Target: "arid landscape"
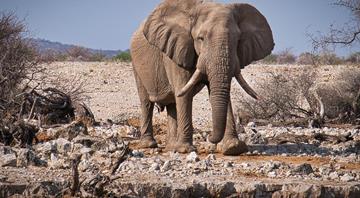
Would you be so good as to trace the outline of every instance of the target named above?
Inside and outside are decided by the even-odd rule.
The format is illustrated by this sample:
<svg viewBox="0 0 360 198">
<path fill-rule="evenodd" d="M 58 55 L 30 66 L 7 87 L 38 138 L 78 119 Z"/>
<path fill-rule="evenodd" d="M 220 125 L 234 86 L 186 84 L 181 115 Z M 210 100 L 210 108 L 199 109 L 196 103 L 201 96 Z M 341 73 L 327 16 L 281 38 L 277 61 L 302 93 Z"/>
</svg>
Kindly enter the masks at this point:
<svg viewBox="0 0 360 198">
<path fill-rule="evenodd" d="M 249 145 L 249 152 L 236 157 L 224 156 L 216 151 L 216 146 L 206 142 L 208 132 L 211 130 L 211 113 L 206 88 L 195 97 L 193 117 L 195 130 L 194 143 L 198 149 L 198 153 L 182 154 L 163 151 L 166 139 L 166 112 L 155 112 L 155 137 L 160 147 L 155 149 L 138 149 L 140 108 L 131 63 L 101 62 L 55 62 L 49 65 L 44 65 L 49 73 L 55 77 L 59 74 L 65 81 L 72 82 L 75 78 L 84 81 L 84 90 L 85 102 L 92 111 L 99 125 L 89 126 L 78 120 L 68 124 L 50 128 L 41 128 L 37 135 L 40 142 L 34 145 L 32 149 L 0 146 L 0 197 L 8 197 L 20 195 L 35 196 L 62 196 L 69 195 L 74 184 L 73 161 L 80 155 L 78 167 L 79 191 L 83 197 L 97 196 L 122 197 L 199 197 L 292 197 L 358 197 L 360 193 L 360 131 L 356 125 L 341 125 L 336 128 L 329 126 L 321 128 L 296 127 L 292 126 L 277 127 L 270 124 L 260 125 L 256 122 L 245 123 L 244 130 L 238 122 L 238 136 Z M 293 66 L 285 65 L 277 66 L 251 65 L 243 71 L 244 78 L 256 89 L 259 79 L 266 79 L 267 72 L 286 73 L 298 73 L 301 69 L 312 66 Z M 330 80 L 340 72 L 351 67 L 347 66 L 325 66 L 316 68 L 319 79 Z M 234 82 L 232 86 L 232 100 L 237 110 L 239 102 L 239 95 L 244 94 L 239 85 Z"/>
<path fill-rule="evenodd" d="M 187 197 L 270 198 L 314 197 L 319 198 L 360 198 L 360 0 L 302 1 L 270 1 L 190 0 L 104 1 L 68 0 L 47 2 L 11 0 L 2 2 L 0 8 L 0 198 L 17 197 L 139 197 L 183 198 Z"/>
</svg>

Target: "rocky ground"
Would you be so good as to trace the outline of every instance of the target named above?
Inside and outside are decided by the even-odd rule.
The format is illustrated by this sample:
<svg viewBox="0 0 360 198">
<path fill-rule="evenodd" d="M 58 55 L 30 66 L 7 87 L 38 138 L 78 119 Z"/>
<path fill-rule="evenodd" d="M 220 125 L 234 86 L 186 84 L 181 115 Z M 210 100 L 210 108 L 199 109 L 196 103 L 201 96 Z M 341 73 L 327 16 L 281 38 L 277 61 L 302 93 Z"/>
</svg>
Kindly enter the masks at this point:
<svg viewBox="0 0 360 198">
<path fill-rule="evenodd" d="M 90 197 L 94 196 L 137 197 L 360 197 L 360 130 L 353 126 L 343 126 L 339 128 L 328 128 L 316 129 L 293 127 L 258 126 L 254 123 L 250 123 L 243 127 L 238 126 L 239 137 L 249 145 L 249 152 L 237 157 L 224 156 L 216 151 L 216 147 L 206 141 L 211 124 L 210 113 L 206 90 L 196 96 L 194 104 L 194 125 L 196 129 L 194 136 L 194 143 L 198 149 L 198 153 L 182 154 L 163 151 L 166 136 L 165 113 L 155 113 L 155 137 L 159 144 L 159 149 L 138 149 L 139 137 L 139 103 L 130 65 L 121 63 L 54 63 L 48 67 L 50 72 L 72 79 L 78 75 L 87 80 L 86 93 L 89 97 L 88 103 L 100 124 L 96 126 L 88 126 L 80 121 L 57 127 L 41 129 L 37 136 L 41 142 L 29 148 L 17 148 L 0 145 L 0 197 L 19 196 L 70 196 L 73 189 L 77 191 L 74 196 Z M 261 66 L 252 66 L 244 71 L 245 78 L 254 85 Z M 72 170 L 77 158 L 81 159 L 78 165 L 79 185 L 74 185 L 74 179 Z M 272 70 L 267 65 L 263 70 Z M 232 89 L 240 89 L 237 85 Z"/>
</svg>

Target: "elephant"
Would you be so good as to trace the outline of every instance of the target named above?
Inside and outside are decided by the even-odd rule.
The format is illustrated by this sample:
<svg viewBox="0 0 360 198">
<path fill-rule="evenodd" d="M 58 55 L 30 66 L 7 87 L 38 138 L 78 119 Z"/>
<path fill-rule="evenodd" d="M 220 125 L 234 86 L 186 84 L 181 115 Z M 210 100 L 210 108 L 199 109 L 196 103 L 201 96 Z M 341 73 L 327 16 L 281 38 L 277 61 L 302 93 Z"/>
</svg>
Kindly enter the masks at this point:
<svg viewBox="0 0 360 198">
<path fill-rule="evenodd" d="M 152 117 L 155 104 L 167 111 L 167 122 L 168 130 L 165 150 L 183 153 L 196 151 L 192 138 L 194 129 L 192 122 L 192 107 L 193 97 L 207 85 L 209 93 L 209 98 L 212 114 L 212 130 L 207 138 L 209 142 L 216 144 L 224 155 L 238 155 L 248 150 L 246 144 L 238 139 L 230 98 L 230 91 L 231 81 L 234 76 L 241 86 L 252 98 L 259 99 L 257 93 L 247 84 L 241 73 L 241 69 L 253 62 L 261 59 L 270 54 L 274 47 L 272 31 L 265 17 L 255 8 L 248 4 L 223 4 L 198 0 L 163 0 L 133 34 L 130 48 L 134 73 L 141 105 L 140 147 L 145 148 L 157 148 L 157 143 L 153 136 Z"/>
</svg>

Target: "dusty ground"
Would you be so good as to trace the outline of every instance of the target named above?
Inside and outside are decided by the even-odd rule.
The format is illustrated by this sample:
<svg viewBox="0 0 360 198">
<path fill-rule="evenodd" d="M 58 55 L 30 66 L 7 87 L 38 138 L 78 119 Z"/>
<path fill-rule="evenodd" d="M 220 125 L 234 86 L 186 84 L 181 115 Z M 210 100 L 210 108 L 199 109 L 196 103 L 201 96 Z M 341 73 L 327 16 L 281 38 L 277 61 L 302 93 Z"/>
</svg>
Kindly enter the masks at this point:
<svg viewBox="0 0 360 198">
<path fill-rule="evenodd" d="M 360 131 L 351 126 L 341 129 L 330 128 L 316 129 L 307 129 L 291 127 L 256 126 L 250 125 L 245 127 L 245 131 L 238 136 L 249 144 L 249 152 L 237 157 L 224 156 L 214 151 L 214 146 L 206 142 L 206 137 L 211 125 L 211 113 L 207 93 L 205 89 L 194 98 L 193 120 L 196 131 L 194 135 L 195 143 L 198 149 L 198 154 L 193 153 L 186 155 L 164 152 L 166 128 L 164 124 L 166 112 L 161 113 L 155 112 L 155 137 L 160 144 L 160 149 L 138 149 L 139 101 L 131 66 L 126 63 L 98 63 L 60 62 L 47 66 L 49 72 L 63 77 L 70 82 L 78 77 L 86 81 L 85 92 L 89 97 L 87 102 L 96 117 L 103 124 L 99 126 L 87 128 L 87 132 L 70 141 L 66 136 L 36 145 L 31 150 L 25 150 L 0 146 L 0 153 L 11 165 L 4 165 L 5 159 L 0 164 L 0 198 L 15 194 L 30 195 L 60 195 L 62 191 L 71 184 L 71 159 L 75 153 L 82 153 L 82 161 L 79 166 L 80 177 L 83 182 L 82 196 L 89 195 L 126 195 L 132 197 L 150 196 L 155 197 L 213 196 L 278 197 L 300 196 L 329 197 L 360 197 Z M 242 72 L 250 85 L 256 86 L 256 81 L 264 79 L 269 71 L 296 74 L 303 67 L 295 66 L 270 66 L 252 65 Z M 114 164 L 124 146 L 118 138 L 125 140 L 133 150 L 128 158 L 119 166 L 114 175 L 110 175 L 109 170 Z M 331 80 L 344 68 L 340 66 L 318 67 L 320 80 Z M 20 153 L 24 153 L 28 156 L 34 155 L 23 168 L 19 168 Z M 42 130 L 45 135 L 54 134 L 61 130 L 56 128 Z M 233 82 L 233 93 L 242 93 L 240 86 Z M 232 94 L 232 102 L 237 106 L 237 95 Z M 111 119 L 115 124 L 109 123 L 106 119 Z"/>
</svg>

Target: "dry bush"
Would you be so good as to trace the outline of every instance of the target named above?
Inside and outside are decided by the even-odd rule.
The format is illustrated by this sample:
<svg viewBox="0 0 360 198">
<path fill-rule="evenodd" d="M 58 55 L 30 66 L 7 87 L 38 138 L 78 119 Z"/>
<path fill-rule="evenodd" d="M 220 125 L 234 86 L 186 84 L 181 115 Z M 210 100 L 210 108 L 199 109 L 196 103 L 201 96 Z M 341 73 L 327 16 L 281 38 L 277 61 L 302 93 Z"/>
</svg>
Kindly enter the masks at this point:
<svg viewBox="0 0 360 198">
<path fill-rule="evenodd" d="M 351 54 L 347 57 L 346 62 L 349 64 L 355 64 L 360 65 L 360 52 L 356 52 Z"/>
<path fill-rule="evenodd" d="M 277 56 L 277 63 L 280 64 L 291 64 L 295 63 L 296 59 L 296 56 L 293 54 L 292 53 L 290 49 L 285 49 L 284 51 L 280 52 Z"/>
<path fill-rule="evenodd" d="M 323 65 L 338 65 L 343 64 L 346 62 L 341 58 L 339 57 L 334 53 L 326 51 L 324 51 L 317 57 L 318 63 L 318 64 Z"/>
<path fill-rule="evenodd" d="M 49 63 L 57 61 L 66 61 L 67 57 L 67 55 L 63 53 L 59 52 L 55 50 L 49 49 L 51 50 L 47 50 L 41 53 L 40 54 L 40 61 L 44 63 Z"/>
<path fill-rule="evenodd" d="M 360 118 L 360 70 L 358 69 L 349 69 L 344 71 L 343 71 L 338 78 L 339 82 L 341 80 L 345 81 L 345 86 L 342 90 L 343 92 L 342 97 L 343 95 L 343 99 L 340 103 L 340 116 L 345 115 L 346 116 L 340 119 L 344 119 L 342 121 L 352 122 L 355 120 Z"/>
<path fill-rule="evenodd" d="M 72 102 L 81 102 L 86 101 L 90 98 L 86 95 L 85 89 L 87 84 L 87 80 L 83 78 L 83 76 L 78 75 L 70 78 L 68 77 L 63 77 L 51 74 L 52 73 L 45 73 L 45 77 L 46 78 L 42 79 L 42 83 L 39 85 L 39 89 L 45 89 L 49 87 L 56 87 L 71 98 Z"/>
<path fill-rule="evenodd" d="M 331 24 L 327 33 L 321 33 L 320 31 L 316 34 L 310 33 L 306 33 L 312 43 L 313 51 L 317 53 L 324 51 L 334 51 L 338 47 L 346 48 L 350 49 L 353 46 L 357 46 L 360 42 L 360 0 L 333 0 L 332 4 L 340 9 L 344 9 L 350 12 L 351 16 L 346 23 L 341 24 L 340 26 L 333 24 Z"/>
<path fill-rule="evenodd" d="M 43 70 L 38 65 L 39 62 L 36 50 L 28 40 L 24 38 L 25 30 L 23 23 L 16 18 L 13 14 L 3 14 L 0 17 L 0 53 L 1 51 L 0 60 L 0 110 L 5 110 L 8 105 L 12 106 L 18 98 L 16 96 L 23 91 L 27 84 L 33 81 L 34 74 L 41 72 Z M 0 119 L 5 115 L 0 111 Z"/>
<path fill-rule="evenodd" d="M 40 59 L 38 53 L 30 42 L 30 39 L 25 38 L 25 28 L 22 22 L 17 19 L 13 14 L 1 14 L 0 19 L 0 88 L 0 141 L 6 145 L 14 145 L 24 147 L 32 144 L 39 127 L 32 123 L 31 119 L 36 118 L 40 121 L 42 116 L 54 123 L 59 123 L 68 122 L 74 119 L 76 108 L 73 101 L 81 101 L 81 88 L 83 84 L 72 81 L 63 81 L 69 84 L 59 83 L 56 88 L 46 87 L 51 85 L 46 80 L 48 77 L 40 63 Z M 85 113 L 85 116 L 92 115 L 86 105 L 80 104 L 78 109 L 80 113 Z M 66 90 L 65 93 L 60 89 Z"/>
<path fill-rule="evenodd" d="M 312 70 L 303 69 L 299 75 L 292 77 L 289 75 L 270 73 L 268 80 L 265 80 L 258 84 L 259 89 L 257 90 L 263 99 L 256 101 L 246 98 L 242 98 L 240 102 L 240 109 L 252 119 L 264 119 L 272 121 L 283 121 L 290 118 L 302 118 L 312 116 L 313 112 L 311 108 L 305 108 L 306 104 L 310 98 L 310 88 L 313 86 L 315 78 L 315 72 Z"/>
<path fill-rule="evenodd" d="M 73 61 L 87 61 L 92 54 L 91 53 L 88 49 L 87 49 L 83 47 L 78 46 L 68 49 L 67 52 L 68 60 Z"/>
<path fill-rule="evenodd" d="M 67 50 L 67 52 L 61 56 L 57 56 L 60 58 L 62 58 L 62 56 L 65 56 L 67 61 L 103 61 L 107 58 L 106 57 L 104 54 L 100 53 L 93 53 L 88 49 L 83 47 L 77 46 L 76 46 Z M 59 61 L 61 61 L 60 59 Z"/>
<path fill-rule="evenodd" d="M 316 62 L 317 58 L 314 54 L 307 52 L 303 53 L 301 53 L 298 57 L 296 62 L 298 63 L 296 64 L 303 65 L 314 65 Z"/>
<path fill-rule="evenodd" d="M 324 114 L 329 122 L 346 123 L 357 123 L 360 116 L 360 70 L 356 68 L 347 68 L 338 75 L 333 81 L 327 82 L 322 82 L 317 84 L 313 89 L 318 95 L 324 106 Z"/>
<path fill-rule="evenodd" d="M 346 67 L 336 78 L 331 81 L 315 83 L 316 75 L 315 70 L 311 69 L 305 70 L 301 70 L 297 76 L 291 77 L 291 75 L 270 73 L 269 77 L 258 84 L 258 93 L 262 96 L 262 100 L 255 101 L 248 98 L 241 98 L 240 103 L 241 115 L 239 112 L 239 116 L 243 121 L 256 120 L 264 120 L 272 122 L 276 121 L 287 122 L 292 120 L 305 121 L 316 120 L 320 122 L 341 123 L 349 123 L 360 124 L 360 72 L 359 68 L 353 67 L 354 68 Z"/>
</svg>

